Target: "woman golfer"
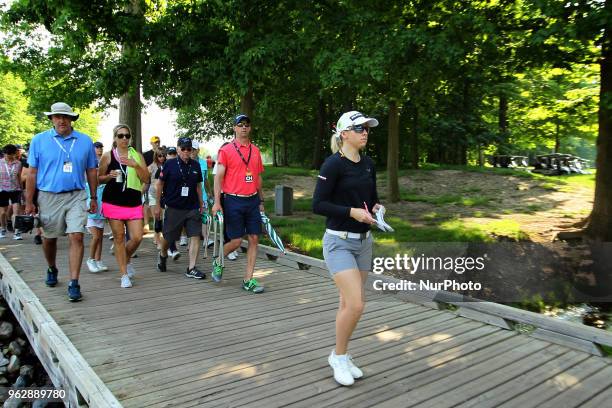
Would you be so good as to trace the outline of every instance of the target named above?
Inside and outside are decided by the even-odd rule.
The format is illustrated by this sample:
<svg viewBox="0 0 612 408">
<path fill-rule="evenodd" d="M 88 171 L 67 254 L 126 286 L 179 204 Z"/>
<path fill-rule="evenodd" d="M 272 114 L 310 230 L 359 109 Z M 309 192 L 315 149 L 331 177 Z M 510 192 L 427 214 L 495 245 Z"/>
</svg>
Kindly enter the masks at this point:
<svg viewBox="0 0 612 408">
<path fill-rule="evenodd" d="M 354 379 L 363 377 L 363 373 L 354 363 L 348 352 L 348 342 L 364 310 L 365 298 L 364 285 L 372 264 L 372 238 L 369 227 L 376 222 L 370 211 L 376 212 L 380 206 L 377 195 L 375 165 L 369 157 L 359 152 L 366 146 L 370 128 L 379 125 L 376 119 L 367 117 L 355 110 L 343 114 L 337 122 L 336 130 L 331 140 L 331 147 L 334 154 L 327 158 L 320 170 L 313 198 L 313 212 L 326 216 L 326 231 L 323 238 L 323 253 L 328 270 L 339 291 L 339 307 L 336 318 L 336 346 L 327 359 L 334 372 L 334 378 L 339 384 L 347 386 L 354 384 Z"/>
</svg>

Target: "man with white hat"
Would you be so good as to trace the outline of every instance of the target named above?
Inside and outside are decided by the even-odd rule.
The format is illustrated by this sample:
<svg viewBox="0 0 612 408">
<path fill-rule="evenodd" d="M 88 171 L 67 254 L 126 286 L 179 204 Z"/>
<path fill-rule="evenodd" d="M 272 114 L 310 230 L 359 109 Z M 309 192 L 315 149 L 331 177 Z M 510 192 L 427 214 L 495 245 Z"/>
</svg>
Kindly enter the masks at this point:
<svg viewBox="0 0 612 408">
<path fill-rule="evenodd" d="M 68 297 L 70 301 L 79 301 L 82 297 L 78 281 L 84 252 L 83 238 L 88 212 L 95 213 L 97 208 L 97 159 L 93 142 L 90 137 L 73 129 L 72 122 L 77 120 L 79 116 L 70 106 L 62 102 L 56 102 L 51 107 L 51 111 L 44 114 L 53 122 L 53 128 L 35 135 L 31 142 L 28 159 L 29 169 L 26 185 L 26 214 L 35 214 L 33 199 L 35 188 L 39 190 L 38 201 L 40 222 L 43 228 L 43 251 L 48 265 L 46 285 L 52 287 L 58 284 L 58 270 L 56 265 L 57 239 L 60 235 L 67 234 L 69 238 L 69 262 L 70 282 L 68 288 Z M 89 209 L 87 207 L 86 180 L 89 186 L 91 199 Z"/>
</svg>

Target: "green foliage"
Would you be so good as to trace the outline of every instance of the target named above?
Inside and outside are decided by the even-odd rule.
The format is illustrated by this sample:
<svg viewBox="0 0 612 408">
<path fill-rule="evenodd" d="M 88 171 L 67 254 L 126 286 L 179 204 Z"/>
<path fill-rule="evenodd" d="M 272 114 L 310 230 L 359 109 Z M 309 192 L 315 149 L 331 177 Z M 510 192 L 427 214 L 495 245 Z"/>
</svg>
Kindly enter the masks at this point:
<svg viewBox="0 0 612 408">
<path fill-rule="evenodd" d="M 24 95 L 25 87 L 25 83 L 12 73 L 1 74 L 1 80 L 3 85 L 0 89 L 0 129 L 2 129 L 0 140 L 0 147 L 8 143 L 23 143 L 30 139 L 34 133 L 35 127 L 35 118 L 28 113 L 28 98 Z"/>
</svg>

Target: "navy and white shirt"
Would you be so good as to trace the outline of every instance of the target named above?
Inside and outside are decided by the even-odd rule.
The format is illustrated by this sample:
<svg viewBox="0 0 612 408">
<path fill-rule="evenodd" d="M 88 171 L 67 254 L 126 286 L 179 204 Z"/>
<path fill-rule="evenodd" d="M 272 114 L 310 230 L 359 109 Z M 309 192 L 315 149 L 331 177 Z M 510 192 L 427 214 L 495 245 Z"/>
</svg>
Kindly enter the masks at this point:
<svg viewBox="0 0 612 408">
<path fill-rule="evenodd" d="M 164 182 L 163 192 L 162 193 L 165 206 L 177 209 L 199 209 L 200 203 L 197 193 L 197 185 L 203 181 L 203 179 L 199 163 L 191 159 L 185 162 L 179 158 L 167 160 L 164 164 L 160 172 L 159 179 Z M 183 187 L 188 187 L 189 191 L 187 196 L 181 196 Z"/>
</svg>

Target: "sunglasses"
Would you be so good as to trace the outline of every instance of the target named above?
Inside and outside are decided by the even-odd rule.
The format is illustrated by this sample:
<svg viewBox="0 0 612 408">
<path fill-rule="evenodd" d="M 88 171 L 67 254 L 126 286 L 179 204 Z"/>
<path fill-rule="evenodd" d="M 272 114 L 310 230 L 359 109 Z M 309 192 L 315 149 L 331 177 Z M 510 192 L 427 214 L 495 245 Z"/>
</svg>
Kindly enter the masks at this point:
<svg viewBox="0 0 612 408">
<path fill-rule="evenodd" d="M 191 152 L 192 150 L 192 148 L 190 147 L 184 148 L 186 147 L 181 147 L 181 149 L 180 147 L 181 151 L 186 151 Z"/>
<path fill-rule="evenodd" d="M 119 139 L 130 139 L 131 137 L 132 136 L 128 133 L 119 133 L 115 136 Z"/>
<path fill-rule="evenodd" d="M 235 125 L 240 128 L 250 128 L 251 126 L 250 124 L 246 123 L 242 123 Z"/>
<path fill-rule="evenodd" d="M 370 133 L 370 129 L 366 126 L 360 125 L 354 125 L 349 128 L 349 130 L 353 130 L 355 133 L 362 134 L 364 131 Z"/>
</svg>

